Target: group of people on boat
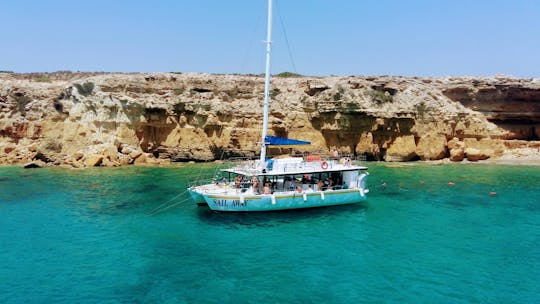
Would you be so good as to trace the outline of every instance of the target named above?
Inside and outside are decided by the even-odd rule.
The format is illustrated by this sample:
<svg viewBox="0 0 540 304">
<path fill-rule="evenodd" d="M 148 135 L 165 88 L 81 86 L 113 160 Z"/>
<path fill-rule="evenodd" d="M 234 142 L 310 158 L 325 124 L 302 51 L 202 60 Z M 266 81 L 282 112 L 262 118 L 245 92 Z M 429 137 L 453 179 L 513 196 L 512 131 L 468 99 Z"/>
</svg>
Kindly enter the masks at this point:
<svg viewBox="0 0 540 304">
<path fill-rule="evenodd" d="M 342 179 L 344 178 L 337 172 L 327 174 L 305 174 L 301 176 L 286 175 L 284 176 L 253 176 L 250 178 L 244 175 L 236 175 L 230 184 L 225 177 L 219 180 L 215 185 L 222 187 L 233 187 L 238 193 L 250 192 L 254 194 L 272 194 L 275 192 L 287 192 L 308 193 L 318 191 L 325 191 L 337 189 L 346 189 L 350 186 Z"/>
<path fill-rule="evenodd" d="M 319 179 L 310 176 L 306 174 L 300 179 L 295 179 L 290 177 L 286 177 L 283 188 L 291 191 L 295 190 L 300 193 L 305 192 L 321 191 L 332 190 L 336 187 L 337 180 L 331 177 L 327 177 Z M 343 186 L 341 184 L 341 189 Z"/>
</svg>

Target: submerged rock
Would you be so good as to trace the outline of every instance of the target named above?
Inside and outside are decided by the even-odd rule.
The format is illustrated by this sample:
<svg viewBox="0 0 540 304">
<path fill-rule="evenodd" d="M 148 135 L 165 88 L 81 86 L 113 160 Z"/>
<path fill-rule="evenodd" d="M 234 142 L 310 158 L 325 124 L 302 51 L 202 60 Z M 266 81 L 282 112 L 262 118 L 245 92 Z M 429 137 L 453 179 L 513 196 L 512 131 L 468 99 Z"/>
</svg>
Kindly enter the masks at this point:
<svg viewBox="0 0 540 304">
<path fill-rule="evenodd" d="M 22 167 L 26 169 L 35 168 L 41 168 L 47 165 L 46 163 L 40 160 L 36 160 L 25 164 L 25 165 Z"/>
</svg>

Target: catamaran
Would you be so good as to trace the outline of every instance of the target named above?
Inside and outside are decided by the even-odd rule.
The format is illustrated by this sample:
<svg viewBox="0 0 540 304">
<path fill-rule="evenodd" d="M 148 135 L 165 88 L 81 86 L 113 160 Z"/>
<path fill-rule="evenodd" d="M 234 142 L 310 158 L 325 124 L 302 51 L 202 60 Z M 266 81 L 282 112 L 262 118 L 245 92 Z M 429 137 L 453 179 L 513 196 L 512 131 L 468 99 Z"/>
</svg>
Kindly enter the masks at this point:
<svg viewBox="0 0 540 304">
<path fill-rule="evenodd" d="M 188 188 L 191 197 L 198 203 L 206 203 L 210 209 L 218 211 L 268 211 L 317 207 L 357 203 L 366 200 L 366 194 L 370 191 L 367 187 L 368 168 L 357 164 L 351 158 L 345 157 L 324 158 L 318 155 L 310 155 L 299 157 L 280 157 L 267 159 L 266 154 L 268 146 L 302 145 L 311 143 L 304 141 L 267 136 L 270 95 L 270 65 L 272 22 L 272 0 L 268 0 L 265 81 L 261 151 L 259 160 L 244 161 L 240 164 L 227 169 L 222 169 L 222 178 L 213 180 L 209 182 L 192 186 Z"/>
</svg>

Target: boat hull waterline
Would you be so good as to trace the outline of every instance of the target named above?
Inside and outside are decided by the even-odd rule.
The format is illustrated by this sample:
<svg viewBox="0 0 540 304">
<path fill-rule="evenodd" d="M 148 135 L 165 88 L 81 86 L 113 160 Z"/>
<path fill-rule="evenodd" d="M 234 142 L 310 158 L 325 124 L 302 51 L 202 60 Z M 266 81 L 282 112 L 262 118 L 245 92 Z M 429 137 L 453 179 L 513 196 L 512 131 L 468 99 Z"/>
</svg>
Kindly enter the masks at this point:
<svg viewBox="0 0 540 304">
<path fill-rule="evenodd" d="M 357 189 L 350 190 L 339 190 L 315 193 L 275 194 L 277 195 L 244 196 L 246 197 L 238 196 L 235 197 L 215 195 L 209 195 L 204 197 L 210 209 L 218 211 L 270 211 L 318 207 L 358 203 L 366 199 L 366 195 Z"/>
</svg>

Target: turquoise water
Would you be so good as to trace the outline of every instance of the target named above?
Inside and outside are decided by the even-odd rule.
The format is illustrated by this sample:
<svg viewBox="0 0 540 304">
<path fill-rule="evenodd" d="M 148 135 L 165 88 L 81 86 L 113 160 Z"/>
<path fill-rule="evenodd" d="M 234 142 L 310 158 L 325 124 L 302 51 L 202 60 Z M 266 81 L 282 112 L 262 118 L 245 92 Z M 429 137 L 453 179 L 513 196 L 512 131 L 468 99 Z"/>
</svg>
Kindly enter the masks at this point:
<svg viewBox="0 0 540 304">
<path fill-rule="evenodd" d="M 540 303 L 540 167 L 469 165 L 403 165 L 396 168 L 374 163 L 370 168 L 370 192 L 368 201 L 362 204 L 286 212 L 237 214 L 215 213 L 189 203 L 152 216 L 146 213 L 183 190 L 197 174 L 198 164 L 164 168 L 134 167 L 84 170 L 0 168 L 0 303 L 368 303 Z M 202 164 L 204 171 L 212 172 L 212 166 Z M 455 181 L 455 186 L 446 185 L 449 180 Z"/>
</svg>

